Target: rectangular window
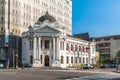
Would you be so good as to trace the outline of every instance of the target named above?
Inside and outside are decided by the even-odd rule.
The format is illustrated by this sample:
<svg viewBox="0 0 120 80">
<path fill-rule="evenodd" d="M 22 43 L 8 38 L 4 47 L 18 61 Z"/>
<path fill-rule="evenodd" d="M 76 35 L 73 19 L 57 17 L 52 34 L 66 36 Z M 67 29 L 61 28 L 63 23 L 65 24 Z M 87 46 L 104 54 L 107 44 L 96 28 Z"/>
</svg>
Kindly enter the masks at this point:
<svg viewBox="0 0 120 80">
<path fill-rule="evenodd" d="M 73 63 L 73 57 L 71 57 L 71 63 Z"/>
<path fill-rule="evenodd" d="M 86 63 L 88 63 L 88 58 L 86 58 Z"/>
<path fill-rule="evenodd" d="M 69 57 L 67 55 L 67 63 L 69 63 Z"/>
<path fill-rule="evenodd" d="M 49 49 L 49 40 L 45 40 L 45 49 Z"/>
<path fill-rule="evenodd" d="M 64 59 L 63 58 L 65 57 L 61 56 L 61 63 L 63 64 Z"/>
<path fill-rule="evenodd" d="M 42 65 L 42 55 L 40 55 L 41 63 Z"/>
<path fill-rule="evenodd" d="M 79 63 L 81 63 L 81 56 L 79 59 Z"/>
<path fill-rule="evenodd" d="M 77 57 L 75 57 L 75 63 L 77 63 Z"/>
<path fill-rule="evenodd" d="M 83 63 L 85 63 L 85 58 L 83 56 Z"/>
</svg>

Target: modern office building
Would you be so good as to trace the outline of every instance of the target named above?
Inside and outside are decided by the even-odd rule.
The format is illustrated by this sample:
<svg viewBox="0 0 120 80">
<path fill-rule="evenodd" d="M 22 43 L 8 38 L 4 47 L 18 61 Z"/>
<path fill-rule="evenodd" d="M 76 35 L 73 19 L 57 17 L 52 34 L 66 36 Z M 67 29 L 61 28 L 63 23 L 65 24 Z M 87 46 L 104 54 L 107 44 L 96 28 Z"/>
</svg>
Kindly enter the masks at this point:
<svg viewBox="0 0 120 80">
<path fill-rule="evenodd" d="M 81 39 L 78 38 L 70 35 L 66 34 L 66 30 L 61 28 L 61 25 L 57 23 L 57 21 L 54 17 L 49 14 L 49 12 L 46 12 L 46 14 L 40 17 L 37 22 L 36 22 L 34 26 L 29 26 L 29 30 L 28 31 L 23 33 L 22 36 L 22 63 L 25 64 L 32 64 L 33 67 L 41 67 L 48 66 L 57 67 L 61 67 L 65 68 L 71 65 L 80 64 L 78 63 L 88 64 L 86 63 L 94 64 L 95 62 L 95 55 L 96 45 L 94 41 L 88 41 Z"/>
<path fill-rule="evenodd" d="M 120 35 L 112 35 L 110 36 L 96 37 L 95 39 L 96 43 L 96 47 L 97 51 L 99 51 L 100 56 L 104 56 L 106 59 L 111 60 L 112 60 L 114 63 L 116 58 L 116 54 L 120 49 Z"/>
</svg>

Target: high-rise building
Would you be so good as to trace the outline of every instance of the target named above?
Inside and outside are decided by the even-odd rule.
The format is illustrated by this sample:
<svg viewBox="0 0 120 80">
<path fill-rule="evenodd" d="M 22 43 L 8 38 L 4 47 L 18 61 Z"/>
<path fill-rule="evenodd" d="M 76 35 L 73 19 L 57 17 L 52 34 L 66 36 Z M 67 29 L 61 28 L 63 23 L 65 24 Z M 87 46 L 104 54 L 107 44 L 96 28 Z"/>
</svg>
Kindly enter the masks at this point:
<svg viewBox="0 0 120 80">
<path fill-rule="evenodd" d="M 51 15 L 56 18 L 57 22 L 60 24 L 62 29 L 65 29 L 67 34 L 70 35 L 72 34 L 72 1 L 70 0 L 0 0 L 0 34 L 4 34 L 9 35 L 9 33 L 11 33 L 15 35 L 21 35 L 21 33 L 27 30 L 29 25 L 34 25 L 33 21 L 34 22 L 37 21 L 38 18 L 44 14 L 45 14 L 46 11 L 48 11 L 50 15 Z"/>
</svg>

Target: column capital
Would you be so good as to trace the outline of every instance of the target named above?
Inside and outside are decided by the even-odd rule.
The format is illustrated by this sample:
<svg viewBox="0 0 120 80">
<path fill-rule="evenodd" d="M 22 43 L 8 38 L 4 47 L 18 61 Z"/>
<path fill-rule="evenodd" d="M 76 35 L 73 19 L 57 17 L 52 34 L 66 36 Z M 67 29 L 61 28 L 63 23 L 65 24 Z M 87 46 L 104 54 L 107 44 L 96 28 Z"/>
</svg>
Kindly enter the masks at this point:
<svg viewBox="0 0 120 80">
<path fill-rule="evenodd" d="M 60 38 L 60 36 L 58 35 L 52 35 L 53 39 L 55 37 L 56 38 Z"/>
</svg>

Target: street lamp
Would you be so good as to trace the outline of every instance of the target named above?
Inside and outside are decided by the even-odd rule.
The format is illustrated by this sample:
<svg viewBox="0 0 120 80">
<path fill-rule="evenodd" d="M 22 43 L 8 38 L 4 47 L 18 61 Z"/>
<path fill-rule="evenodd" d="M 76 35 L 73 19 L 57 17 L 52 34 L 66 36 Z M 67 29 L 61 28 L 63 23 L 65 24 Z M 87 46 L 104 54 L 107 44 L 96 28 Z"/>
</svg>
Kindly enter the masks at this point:
<svg viewBox="0 0 120 80">
<path fill-rule="evenodd" d="M 18 67 L 18 54 L 14 55 L 16 56 L 16 70 Z"/>
<path fill-rule="evenodd" d="M 118 72 L 118 61 L 119 63 L 118 57 L 116 57 L 116 72 Z"/>
<path fill-rule="evenodd" d="M 15 68 L 15 66 L 14 61 L 15 63 L 14 57 L 15 53 L 14 55 L 14 50 L 13 52 L 13 68 Z"/>
</svg>

